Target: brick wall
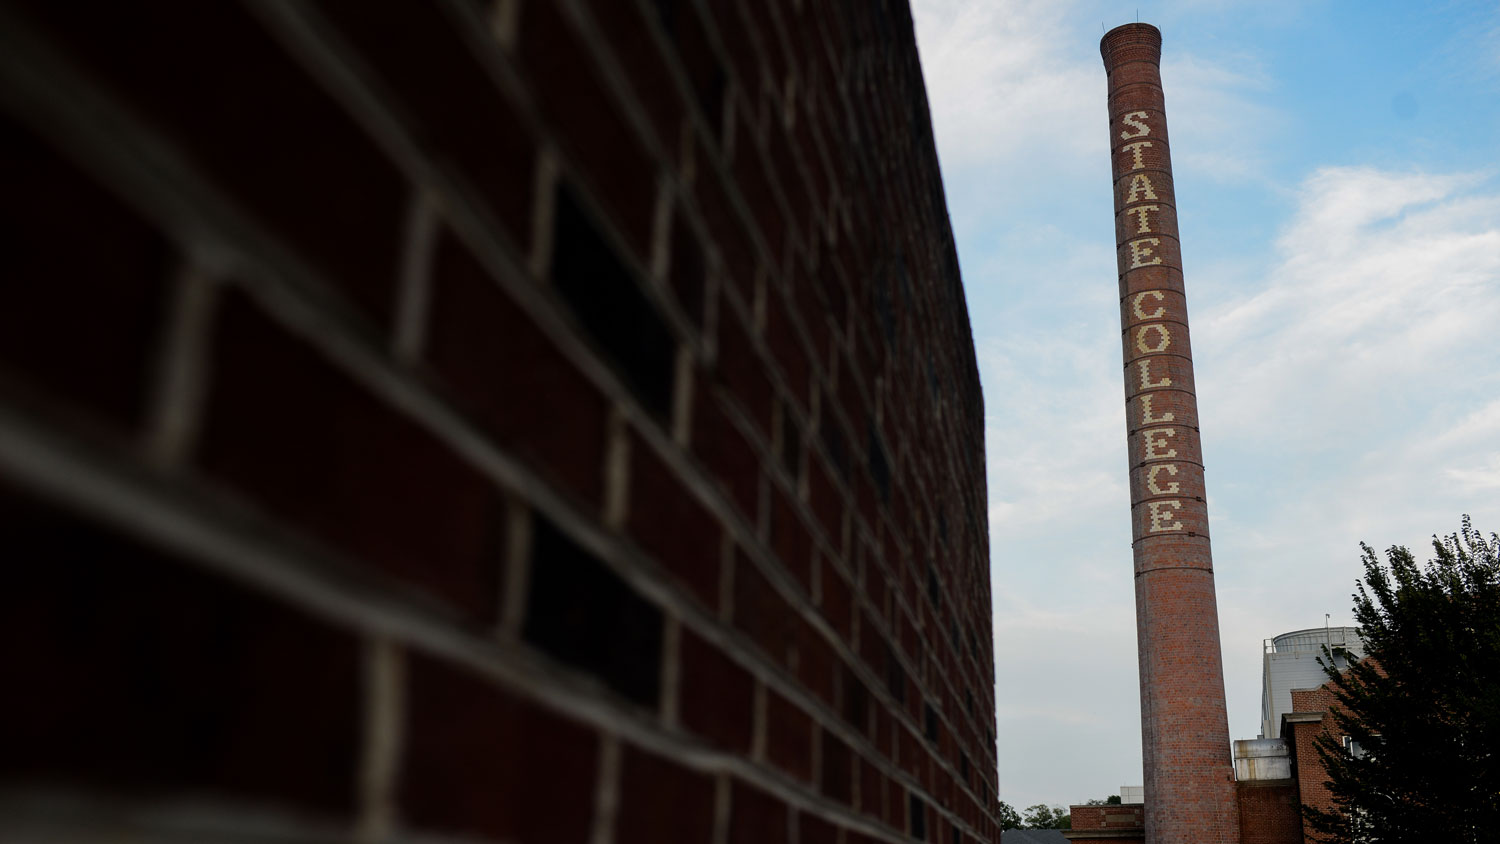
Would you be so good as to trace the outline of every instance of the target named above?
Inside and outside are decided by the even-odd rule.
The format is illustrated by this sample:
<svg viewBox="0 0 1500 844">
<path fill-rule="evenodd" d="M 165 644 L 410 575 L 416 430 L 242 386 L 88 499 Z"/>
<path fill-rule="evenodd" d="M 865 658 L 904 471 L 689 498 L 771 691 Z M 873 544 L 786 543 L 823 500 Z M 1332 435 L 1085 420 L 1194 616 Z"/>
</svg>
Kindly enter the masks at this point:
<svg viewBox="0 0 1500 844">
<path fill-rule="evenodd" d="M 1071 826 L 1073 830 L 1093 830 L 1140 829 L 1144 823 L 1144 806 L 1140 804 L 1117 804 L 1113 805 L 1076 805 L 1070 807 Z"/>
<path fill-rule="evenodd" d="M 904 3 L 690 0 L 195 3 L 165 0 L 91 7 L 0 2 L 0 124 L 6 307 L 0 311 L 0 542 L 11 578 L 1 593 L 0 835 L 225 839 L 252 829 L 267 840 L 376 840 L 427 834 L 525 842 L 997 841 L 994 709 L 980 387 L 909 15 Z"/>
<path fill-rule="evenodd" d="M 1300 844 L 1304 840 L 1297 782 L 1293 780 L 1281 781 L 1242 781 L 1237 783 L 1240 826 L 1240 839 L 1243 844 Z"/>
<path fill-rule="evenodd" d="M 1316 738 L 1334 727 L 1328 712 L 1336 704 L 1336 699 L 1328 684 L 1312 689 L 1291 690 L 1292 712 L 1284 715 L 1284 735 L 1288 735 L 1300 804 L 1331 812 L 1336 808 L 1325 769 L 1316 749 Z M 1315 840 L 1315 831 L 1304 820 L 1301 833 L 1307 841 Z"/>
<path fill-rule="evenodd" d="M 1145 807 L 1141 804 L 1117 804 L 1113 805 L 1070 805 L 1071 828 L 1063 833 L 1068 840 L 1080 844 L 1144 844 Z"/>
</svg>

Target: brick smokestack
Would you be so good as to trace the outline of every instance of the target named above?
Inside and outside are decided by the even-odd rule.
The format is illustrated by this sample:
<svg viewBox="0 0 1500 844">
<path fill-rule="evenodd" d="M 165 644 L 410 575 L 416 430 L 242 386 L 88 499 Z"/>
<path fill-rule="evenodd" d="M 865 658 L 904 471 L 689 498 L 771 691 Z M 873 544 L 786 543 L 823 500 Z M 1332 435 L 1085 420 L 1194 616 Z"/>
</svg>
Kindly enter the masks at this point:
<svg viewBox="0 0 1500 844">
<path fill-rule="evenodd" d="M 1114 28 L 1100 42 L 1108 78 L 1110 129 L 1121 306 L 1142 708 L 1147 844 L 1235 844 L 1239 839 L 1197 413 L 1167 126 L 1159 70 L 1161 34 L 1154 26 L 1137 23 Z"/>
</svg>

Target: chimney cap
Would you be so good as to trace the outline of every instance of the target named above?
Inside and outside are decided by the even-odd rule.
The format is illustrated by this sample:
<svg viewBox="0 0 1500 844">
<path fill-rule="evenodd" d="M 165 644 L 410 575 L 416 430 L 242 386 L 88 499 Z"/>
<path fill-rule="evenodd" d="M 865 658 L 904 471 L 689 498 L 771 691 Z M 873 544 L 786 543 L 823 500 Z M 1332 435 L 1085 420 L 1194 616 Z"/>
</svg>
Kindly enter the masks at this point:
<svg viewBox="0 0 1500 844">
<path fill-rule="evenodd" d="M 1110 30 L 1101 38 L 1100 47 L 1101 53 L 1107 72 L 1111 72 L 1116 65 L 1131 61 L 1147 60 L 1159 65 L 1162 36 L 1158 28 L 1148 23 L 1134 22 L 1121 25 Z"/>
</svg>

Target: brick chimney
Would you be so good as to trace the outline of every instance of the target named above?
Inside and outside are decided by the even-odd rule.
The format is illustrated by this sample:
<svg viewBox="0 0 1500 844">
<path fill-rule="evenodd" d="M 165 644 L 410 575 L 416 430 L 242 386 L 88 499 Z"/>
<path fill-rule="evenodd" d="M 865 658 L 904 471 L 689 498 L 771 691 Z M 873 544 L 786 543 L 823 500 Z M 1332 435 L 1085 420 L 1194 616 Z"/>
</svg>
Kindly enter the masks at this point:
<svg viewBox="0 0 1500 844">
<path fill-rule="evenodd" d="M 1114 28 L 1101 39 L 1101 51 L 1108 76 L 1110 129 L 1120 293 L 1142 710 L 1146 841 L 1150 844 L 1238 844 L 1239 834 L 1226 710 L 1202 461 L 1169 141 L 1159 69 L 1161 34 L 1154 26 L 1137 23 Z"/>
</svg>

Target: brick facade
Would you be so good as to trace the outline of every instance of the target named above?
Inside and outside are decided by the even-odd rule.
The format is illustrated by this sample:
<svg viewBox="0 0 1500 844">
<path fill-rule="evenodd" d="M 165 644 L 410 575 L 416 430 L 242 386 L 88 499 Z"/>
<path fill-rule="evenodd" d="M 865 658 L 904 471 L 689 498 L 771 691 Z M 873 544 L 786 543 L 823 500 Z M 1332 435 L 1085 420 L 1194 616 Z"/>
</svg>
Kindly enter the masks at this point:
<svg viewBox="0 0 1500 844">
<path fill-rule="evenodd" d="M 1297 784 L 1299 803 L 1325 811 L 1332 811 L 1336 808 L 1325 770 L 1314 743 L 1319 735 L 1329 732 L 1334 725 L 1328 711 L 1336 705 L 1336 698 L 1327 683 L 1314 689 L 1292 690 L 1292 711 L 1283 716 L 1283 735 L 1289 743 Z M 1314 840 L 1314 830 L 1304 822 L 1303 835 L 1308 842 Z"/>
<path fill-rule="evenodd" d="M 0 313 L 0 540 L 12 578 L 1 594 L 0 837 L 223 840 L 251 829 L 274 840 L 367 841 L 425 835 L 514 842 L 998 842 L 982 399 L 908 8 L 902 2 L 552 0 L 101 4 L 83 14 L 60 3 L 0 2 L 0 129 L 7 305 Z"/>
<path fill-rule="evenodd" d="M 1137 829 L 1143 825 L 1144 807 L 1140 804 L 1117 804 L 1113 805 L 1078 805 L 1070 807 L 1072 830 L 1104 830 Z"/>
<path fill-rule="evenodd" d="M 1251 781 L 1237 783 L 1241 844 L 1300 844 L 1303 840 L 1302 820 L 1297 783 L 1293 781 Z"/>
<path fill-rule="evenodd" d="M 1071 829 L 1062 833 L 1068 840 L 1080 844 L 1144 844 L 1145 805 L 1141 804 L 1118 804 L 1114 805 L 1075 805 L 1070 807 Z"/>
<path fill-rule="evenodd" d="M 1108 80 L 1108 101 L 1115 202 L 1141 687 L 1146 839 L 1153 844 L 1236 844 L 1238 831 L 1199 432 L 1167 126 L 1159 68 L 1162 35 L 1148 24 L 1130 24 L 1110 30 L 1100 43 Z"/>
</svg>

